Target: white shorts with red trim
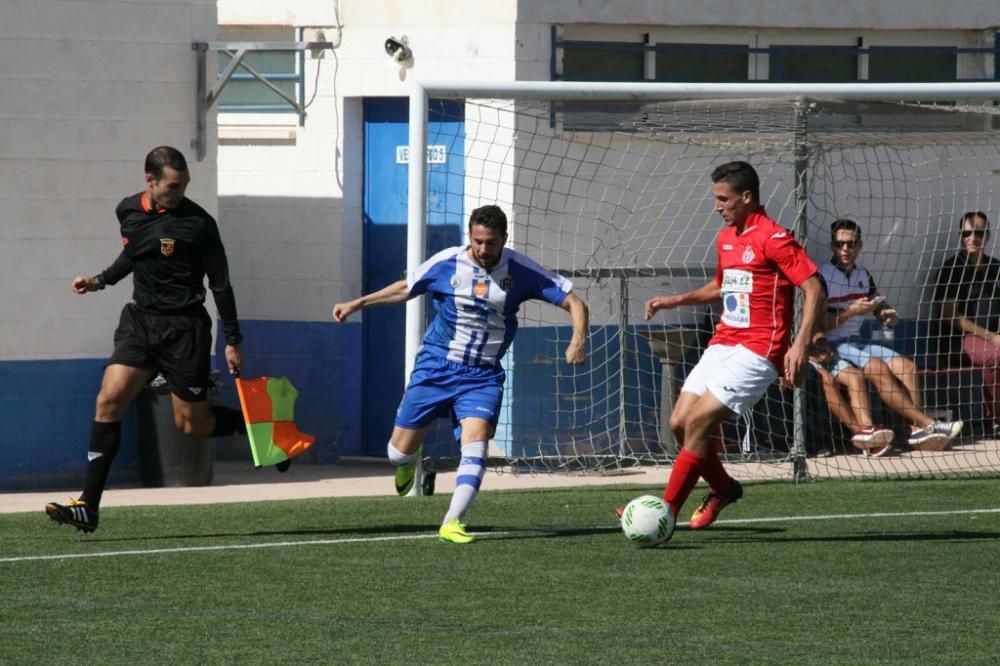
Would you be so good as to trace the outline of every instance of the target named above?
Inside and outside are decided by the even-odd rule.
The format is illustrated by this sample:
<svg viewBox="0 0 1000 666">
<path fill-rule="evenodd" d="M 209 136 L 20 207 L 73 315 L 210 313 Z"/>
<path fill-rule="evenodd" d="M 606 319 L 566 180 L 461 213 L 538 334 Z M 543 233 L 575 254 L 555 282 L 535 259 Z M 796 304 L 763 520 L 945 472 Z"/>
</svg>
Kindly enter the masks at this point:
<svg viewBox="0 0 1000 666">
<path fill-rule="evenodd" d="M 742 414 L 750 410 L 766 392 L 768 388 L 778 377 L 777 369 L 769 360 L 750 351 L 742 346 L 710 345 L 682 385 L 682 391 L 701 396 L 708 390 L 725 406 L 737 414 Z"/>
</svg>

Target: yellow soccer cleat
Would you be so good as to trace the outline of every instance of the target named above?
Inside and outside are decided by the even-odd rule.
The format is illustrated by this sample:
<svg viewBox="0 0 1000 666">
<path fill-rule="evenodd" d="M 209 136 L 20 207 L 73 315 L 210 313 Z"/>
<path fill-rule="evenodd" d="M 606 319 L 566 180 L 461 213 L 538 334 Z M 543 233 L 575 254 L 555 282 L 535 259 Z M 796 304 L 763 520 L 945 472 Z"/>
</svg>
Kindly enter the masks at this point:
<svg viewBox="0 0 1000 666">
<path fill-rule="evenodd" d="M 467 544 L 474 541 L 474 537 L 466 532 L 466 526 L 459 522 L 457 518 L 453 519 L 442 525 L 439 531 L 439 540 L 444 543 Z"/>
</svg>

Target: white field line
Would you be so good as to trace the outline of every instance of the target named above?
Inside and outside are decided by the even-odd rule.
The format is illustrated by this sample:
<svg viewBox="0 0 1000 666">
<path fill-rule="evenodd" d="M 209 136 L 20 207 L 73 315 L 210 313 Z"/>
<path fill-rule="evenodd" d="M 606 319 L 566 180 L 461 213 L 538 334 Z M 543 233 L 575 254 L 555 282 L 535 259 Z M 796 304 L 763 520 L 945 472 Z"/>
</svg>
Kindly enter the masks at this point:
<svg viewBox="0 0 1000 666">
<path fill-rule="evenodd" d="M 316 545 L 333 545 L 430 539 L 438 536 L 434 533 L 392 536 L 273 542 L 133 550 L 105 551 L 0 558 L 0 563 L 130 556 L 143 556 L 165 554 L 294 547 Z M 988 514 L 1000 513 L 1000 508 L 940 511 L 886 512 L 855 514 L 837 514 L 802 516 L 790 516 L 719 520 L 715 524 L 727 524 L 731 525 L 832 520 L 847 520 Z M 540 528 L 533 530 L 517 530 L 486 532 L 471 532 L 477 536 L 505 536 L 543 532 L 563 532 L 563 528 Z M 613 531 L 618 527 L 598 527 L 584 529 Z M 577 531 L 582 528 L 565 528 L 565 531 Z M 678 527 L 687 527 L 689 523 L 678 523 Z"/>
</svg>

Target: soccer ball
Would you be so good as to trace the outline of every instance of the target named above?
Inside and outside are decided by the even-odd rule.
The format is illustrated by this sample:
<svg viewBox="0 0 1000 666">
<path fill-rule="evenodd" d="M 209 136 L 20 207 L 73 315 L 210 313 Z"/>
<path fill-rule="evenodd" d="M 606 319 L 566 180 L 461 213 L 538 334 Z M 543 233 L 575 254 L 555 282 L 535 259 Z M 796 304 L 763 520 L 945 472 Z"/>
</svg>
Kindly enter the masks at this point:
<svg viewBox="0 0 1000 666">
<path fill-rule="evenodd" d="M 672 536 L 675 525 L 675 519 L 667 504 L 660 498 L 650 495 L 645 495 L 632 500 L 625 508 L 622 514 L 621 523 L 622 530 L 627 539 L 638 547 L 650 547 L 666 543 Z"/>
</svg>

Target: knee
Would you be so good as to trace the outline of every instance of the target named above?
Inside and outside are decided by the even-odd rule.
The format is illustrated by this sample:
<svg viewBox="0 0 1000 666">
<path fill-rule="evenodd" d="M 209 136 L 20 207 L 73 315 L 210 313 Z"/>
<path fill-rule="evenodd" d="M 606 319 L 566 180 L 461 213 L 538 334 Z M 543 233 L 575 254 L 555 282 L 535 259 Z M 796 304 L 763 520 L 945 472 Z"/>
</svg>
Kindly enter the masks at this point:
<svg viewBox="0 0 1000 666">
<path fill-rule="evenodd" d="M 670 419 L 669 426 L 675 438 L 679 441 L 683 440 L 685 430 L 684 425 L 684 419 L 680 417 L 676 414 L 672 414 Z"/>
<path fill-rule="evenodd" d="M 864 375 L 869 378 L 881 376 L 885 370 L 885 363 L 877 359 L 872 359 L 867 362 L 863 368 Z"/>
<path fill-rule="evenodd" d="M 185 436 L 192 436 L 197 433 L 198 429 L 193 419 L 189 418 L 185 415 L 175 413 L 174 418 L 175 425 Z"/>
<path fill-rule="evenodd" d="M 685 420 L 683 426 L 683 432 L 688 436 L 696 438 L 703 435 L 708 431 L 710 424 L 708 420 L 694 416 L 689 416 Z"/>
<path fill-rule="evenodd" d="M 96 420 L 103 421 L 116 421 L 120 419 L 124 410 L 122 405 L 120 396 L 102 389 L 98 394 L 95 408 L 96 416 Z"/>
</svg>

